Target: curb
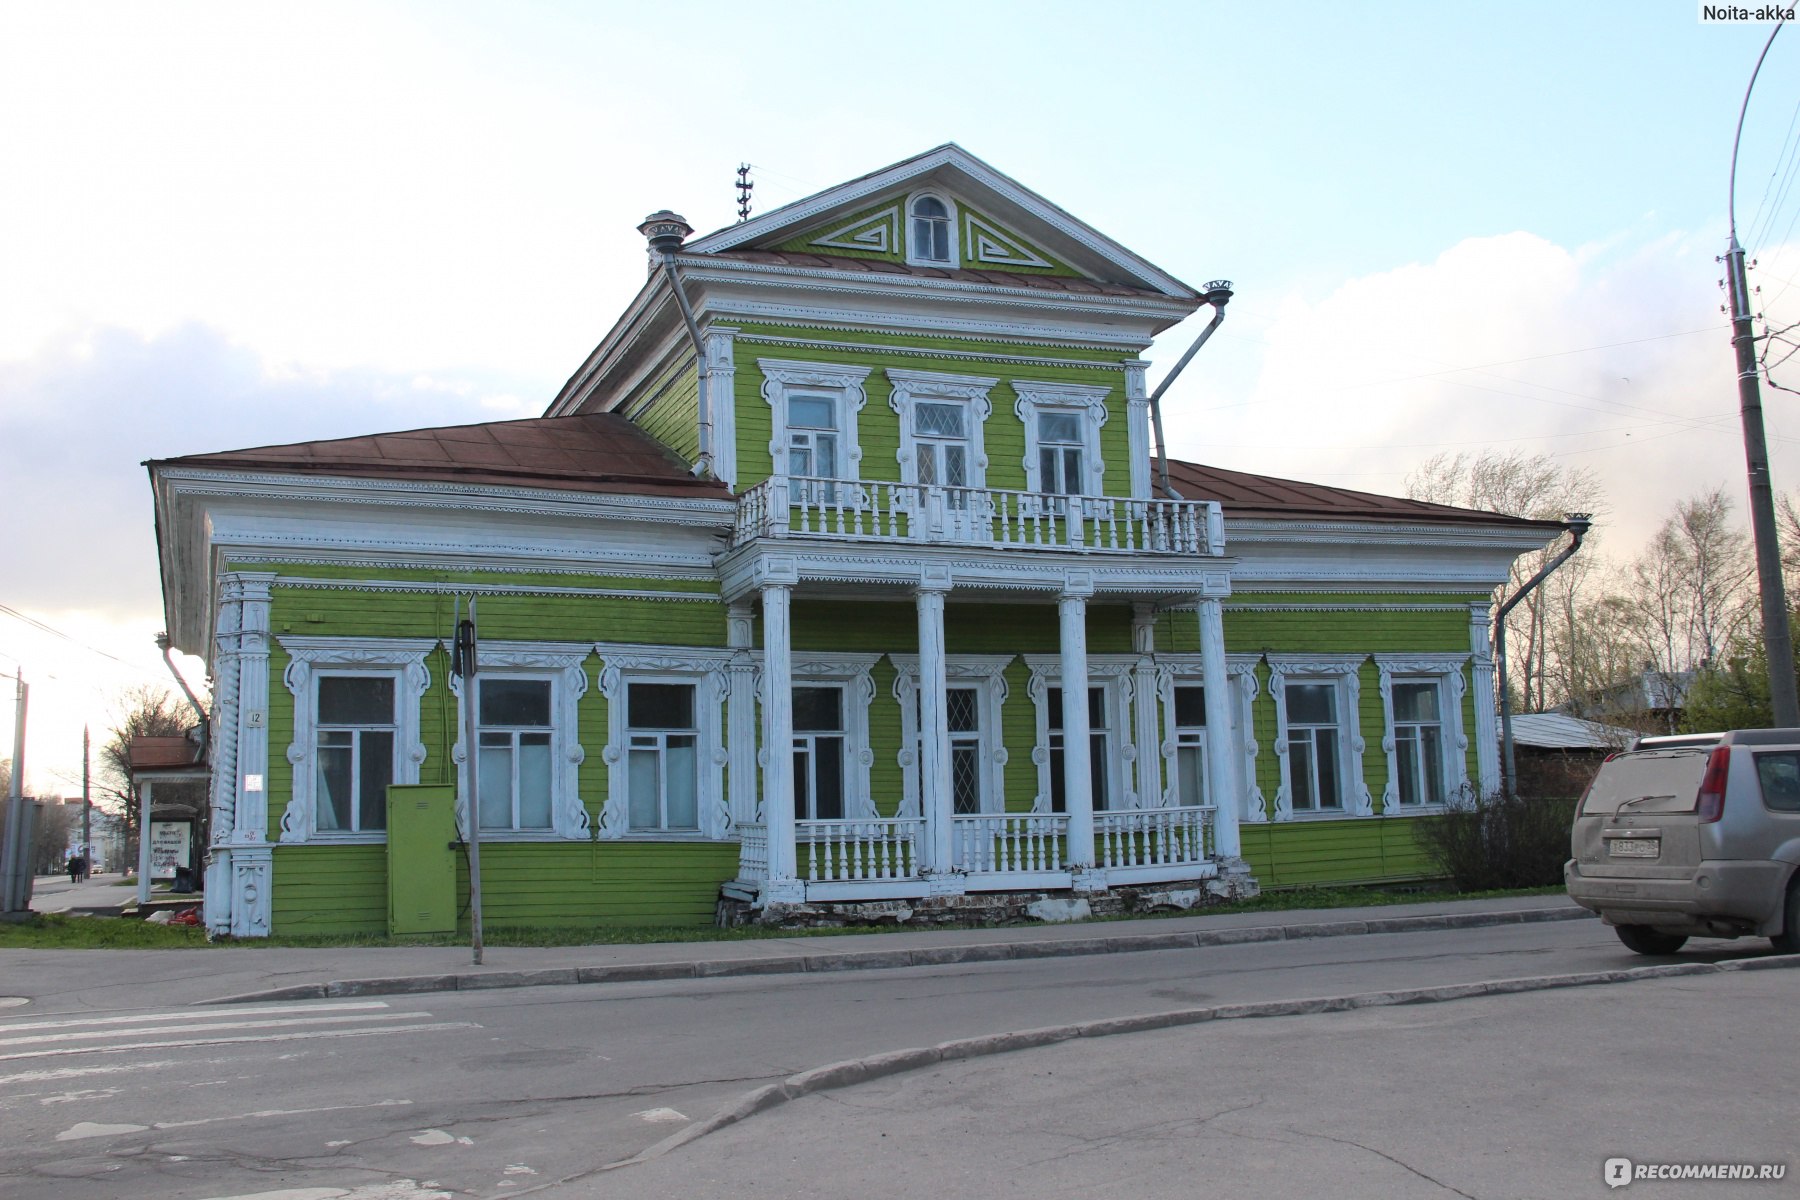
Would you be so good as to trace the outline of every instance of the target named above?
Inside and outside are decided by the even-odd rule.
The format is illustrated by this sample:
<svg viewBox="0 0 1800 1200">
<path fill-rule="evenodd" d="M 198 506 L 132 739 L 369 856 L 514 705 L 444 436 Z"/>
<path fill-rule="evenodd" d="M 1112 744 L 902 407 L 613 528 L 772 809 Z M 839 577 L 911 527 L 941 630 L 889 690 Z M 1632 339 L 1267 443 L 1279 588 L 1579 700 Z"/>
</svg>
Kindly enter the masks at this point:
<svg viewBox="0 0 1800 1200">
<path fill-rule="evenodd" d="M 1257 1002 L 1185 1009 L 965 1038 L 819 1066 L 745 1093 L 713 1115 L 666 1138 L 634 1156 L 599 1168 L 612 1170 L 651 1161 L 700 1138 L 770 1108 L 810 1094 L 850 1086 L 946 1062 L 1012 1052 L 1080 1038 L 1103 1037 L 1227 1020 L 1306 1015 L 1371 1008 L 1448 1002 L 1476 997 L 1747 971 L 1800 969 L 1800 954 L 1708 963 L 1674 963 L 1567 975 L 1531 977 L 1303 999 Z"/>
<path fill-rule="evenodd" d="M 1536 923 L 1594 918 L 1587 909 L 1571 907 L 1405 916 L 1359 920 L 1017 942 L 997 942 L 898 950 L 830 952 L 741 959 L 721 959 L 345 980 L 270 989 L 197 1002 L 206 1005 L 581 984 L 639 982 L 775 974 L 818 973 L 1099 954 L 1128 953 L 1280 941 Z"/>
</svg>

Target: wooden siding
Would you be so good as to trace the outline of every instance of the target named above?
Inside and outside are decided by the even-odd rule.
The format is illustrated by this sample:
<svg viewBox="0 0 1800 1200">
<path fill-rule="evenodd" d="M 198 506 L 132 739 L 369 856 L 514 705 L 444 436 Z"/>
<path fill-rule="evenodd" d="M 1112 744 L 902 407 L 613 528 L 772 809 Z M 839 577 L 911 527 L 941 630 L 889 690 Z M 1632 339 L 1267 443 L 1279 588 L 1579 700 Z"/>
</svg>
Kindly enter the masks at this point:
<svg viewBox="0 0 1800 1200">
<path fill-rule="evenodd" d="M 1386 817 L 1339 820 L 1307 820 L 1266 824 L 1245 824 L 1241 828 L 1242 849 L 1256 879 L 1265 887 L 1315 887 L 1409 881 L 1433 878 L 1434 871 L 1418 842 L 1417 828 L 1431 817 Z"/>
<path fill-rule="evenodd" d="M 699 388 L 697 368 L 691 356 L 661 374 L 642 392 L 648 399 L 629 408 L 629 416 L 635 424 L 673 450 L 691 464 L 699 459 Z"/>
</svg>

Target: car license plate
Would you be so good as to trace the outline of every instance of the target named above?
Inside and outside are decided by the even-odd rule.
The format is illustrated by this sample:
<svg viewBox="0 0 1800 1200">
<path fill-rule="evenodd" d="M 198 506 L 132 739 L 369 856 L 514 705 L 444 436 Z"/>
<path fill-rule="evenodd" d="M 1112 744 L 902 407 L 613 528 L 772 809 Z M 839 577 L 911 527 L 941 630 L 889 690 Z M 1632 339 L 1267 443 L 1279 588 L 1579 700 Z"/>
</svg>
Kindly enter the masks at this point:
<svg viewBox="0 0 1800 1200">
<path fill-rule="evenodd" d="M 1659 857 L 1660 843 L 1658 839 L 1638 839 L 1619 838 L 1607 840 L 1609 855 L 1616 858 L 1640 858 L 1653 859 Z"/>
</svg>

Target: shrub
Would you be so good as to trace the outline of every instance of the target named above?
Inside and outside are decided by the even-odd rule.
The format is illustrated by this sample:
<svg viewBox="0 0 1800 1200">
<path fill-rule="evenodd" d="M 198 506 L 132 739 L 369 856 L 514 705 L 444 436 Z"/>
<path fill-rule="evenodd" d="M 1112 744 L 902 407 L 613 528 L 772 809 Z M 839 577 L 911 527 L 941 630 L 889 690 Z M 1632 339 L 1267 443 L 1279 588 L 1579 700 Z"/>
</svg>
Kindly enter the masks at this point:
<svg viewBox="0 0 1800 1200">
<path fill-rule="evenodd" d="M 1440 873 L 1451 880 L 1457 891 L 1483 891 L 1554 886 L 1563 882 L 1563 867 L 1569 856 L 1574 799 L 1507 798 L 1498 793 L 1483 796 L 1467 793 L 1453 800 L 1441 818 L 1420 823 L 1418 837 L 1426 853 Z"/>
</svg>

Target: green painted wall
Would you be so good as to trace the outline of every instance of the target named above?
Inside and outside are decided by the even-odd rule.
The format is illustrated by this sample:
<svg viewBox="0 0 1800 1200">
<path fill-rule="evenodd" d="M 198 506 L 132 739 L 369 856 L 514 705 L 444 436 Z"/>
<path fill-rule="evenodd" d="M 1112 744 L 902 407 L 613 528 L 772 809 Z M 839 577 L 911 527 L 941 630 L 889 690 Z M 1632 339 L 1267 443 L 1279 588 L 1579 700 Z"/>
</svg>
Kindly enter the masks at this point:
<svg viewBox="0 0 1800 1200">
<path fill-rule="evenodd" d="M 1245 824 L 1240 827 L 1244 856 L 1263 887 L 1316 887 L 1416 880 L 1433 877 L 1434 871 L 1416 839 L 1418 825 L 1430 817 L 1400 817 Z"/>
<path fill-rule="evenodd" d="M 734 383 L 738 439 L 738 490 L 748 490 L 773 472 L 770 451 L 772 409 L 762 393 L 764 378 L 756 360 L 768 358 L 837 364 L 872 368 L 863 386 L 868 401 L 858 415 L 857 430 L 861 449 L 860 478 L 873 481 L 900 481 L 899 417 L 889 405 L 892 387 L 882 368 L 891 367 L 1000 378 L 988 395 L 993 409 L 983 428 L 987 487 L 1021 491 L 1026 485 L 1024 424 L 1014 411 L 1018 395 L 1008 380 L 1016 379 L 1112 387 L 1108 402 L 1113 414 L 1100 431 L 1104 495 L 1129 495 L 1129 446 L 1121 355 L 1111 361 L 1054 366 L 915 355 L 901 357 L 880 351 L 759 345 L 748 340 L 737 347 Z M 862 336 L 865 343 L 885 343 L 889 334 Z M 962 339 L 951 339 L 959 349 L 972 343 Z M 907 348 L 917 350 L 922 339 L 912 339 Z"/>
<path fill-rule="evenodd" d="M 639 408 L 635 403 L 630 409 L 632 421 L 672 449 L 690 464 L 699 458 L 699 406 L 698 373 L 694 361 L 690 358 L 666 370 L 646 387 L 643 394 L 648 398 Z"/>
</svg>

